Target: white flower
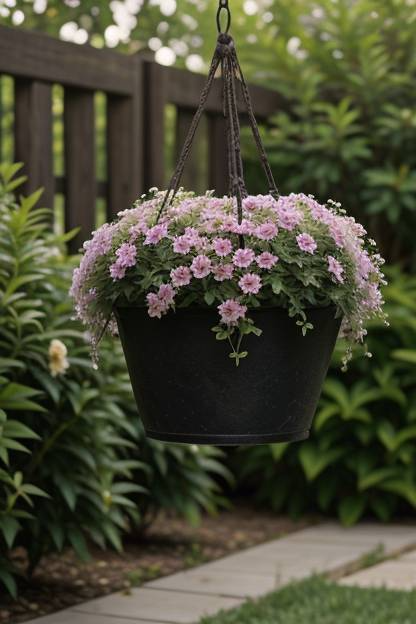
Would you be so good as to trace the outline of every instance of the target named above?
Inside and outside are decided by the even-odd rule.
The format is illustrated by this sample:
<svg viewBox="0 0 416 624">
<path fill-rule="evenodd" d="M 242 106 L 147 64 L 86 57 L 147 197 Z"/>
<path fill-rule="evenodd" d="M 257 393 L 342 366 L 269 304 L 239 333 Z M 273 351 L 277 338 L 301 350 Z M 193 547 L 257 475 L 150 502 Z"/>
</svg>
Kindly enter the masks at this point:
<svg viewBox="0 0 416 624">
<path fill-rule="evenodd" d="M 50 343 L 48 351 L 49 359 L 49 368 L 52 376 L 55 377 L 60 374 L 64 374 L 69 367 L 69 363 L 67 359 L 67 348 L 63 342 L 57 339 L 53 339 Z"/>
</svg>

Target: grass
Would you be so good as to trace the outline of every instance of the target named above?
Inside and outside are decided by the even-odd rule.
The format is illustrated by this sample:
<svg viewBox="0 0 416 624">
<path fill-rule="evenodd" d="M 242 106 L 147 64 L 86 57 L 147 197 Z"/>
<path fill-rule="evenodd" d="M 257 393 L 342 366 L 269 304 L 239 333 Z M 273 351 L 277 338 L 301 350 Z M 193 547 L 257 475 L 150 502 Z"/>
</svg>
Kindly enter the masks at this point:
<svg viewBox="0 0 416 624">
<path fill-rule="evenodd" d="M 381 589 L 365 589 L 343 586 L 316 577 L 305 581 L 287 586 L 257 601 L 251 601 L 232 611 L 223 612 L 216 616 L 202 619 L 200 624 L 416 624 L 416 592 L 392 591 Z"/>
</svg>

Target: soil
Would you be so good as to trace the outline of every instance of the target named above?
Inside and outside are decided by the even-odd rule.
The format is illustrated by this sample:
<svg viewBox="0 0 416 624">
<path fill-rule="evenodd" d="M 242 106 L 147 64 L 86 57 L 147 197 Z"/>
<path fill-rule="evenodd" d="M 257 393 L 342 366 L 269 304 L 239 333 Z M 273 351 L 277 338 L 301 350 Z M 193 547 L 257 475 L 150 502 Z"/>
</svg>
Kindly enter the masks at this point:
<svg viewBox="0 0 416 624">
<path fill-rule="evenodd" d="M 69 549 L 60 554 L 49 555 L 42 560 L 30 581 L 20 587 L 19 598 L 16 602 L 0 593 L 0 624 L 13 624 L 22 622 L 51 613 L 112 592 L 122 590 L 126 591 L 149 580 L 206 562 L 302 528 L 311 522 L 307 520 L 297 522 L 265 511 L 255 510 L 240 505 L 215 517 L 205 516 L 198 527 L 192 527 L 182 519 L 161 514 L 145 534 L 127 542 L 123 553 L 119 554 L 112 551 L 102 551 L 94 546 L 90 547 L 91 561 L 81 563 L 73 551 Z M 15 552 L 15 558 L 23 563 L 25 553 Z"/>
</svg>

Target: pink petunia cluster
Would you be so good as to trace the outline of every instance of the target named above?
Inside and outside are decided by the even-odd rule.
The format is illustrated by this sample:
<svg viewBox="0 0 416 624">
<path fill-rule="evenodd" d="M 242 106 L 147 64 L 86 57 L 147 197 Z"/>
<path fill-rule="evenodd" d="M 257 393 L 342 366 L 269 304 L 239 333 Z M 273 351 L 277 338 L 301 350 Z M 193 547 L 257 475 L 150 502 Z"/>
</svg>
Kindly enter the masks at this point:
<svg viewBox="0 0 416 624">
<path fill-rule="evenodd" d="M 94 341 L 108 324 L 114 329 L 115 324 L 111 319 L 115 288 L 119 302 L 128 291 L 128 302 L 146 307 L 151 317 L 160 318 L 177 305 L 216 306 L 220 315 L 220 322 L 234 329 L 247 318 L 249 305 L 273 305 L 287 307 L 292 315 L 299 313 L 299 305 L 306 313 L 314 299 L 349 310 L 343 321 L 343 334 L 351 340 L 362 340 L 365 335 L 365 322 L 375 316 L 382 316 L 383 301 L 380 289 L 384 282 L 382 260 L 367 237 L 365 229 L 330 199 L 325 206 L 309 195 L 297 194 L 275 197 L 270 194 L 244 197 L 242 204 L 242 217 L 239 221 L 236 198 L 230 197 L 214 197 L 211 191 L 199 197 L 181 190 L 159 218 L 164 192 L 154 191 L 136 202 L 131 209 L 120 212 L 117 221 L 101 226 L 84 245 L 80 266 L 74 271 L 71 293 L 74 298 L 77 316 L 88 326 Z M 306 295 L 303 274 L 307 270 L 309 284 Z M 298 309 L 290 308 L 295 300 Z"/>
<path fill-rule="evenodd" d="M 218 310 L 220 314 L 220 318 L 221 322 L 227 325 L 233 325 L 237 324 L 240 319 L 244 318 L 247 311 L 247 306 L 240 304 L 236 299 L 228 299 L 218 306 Z"/>
</svg>

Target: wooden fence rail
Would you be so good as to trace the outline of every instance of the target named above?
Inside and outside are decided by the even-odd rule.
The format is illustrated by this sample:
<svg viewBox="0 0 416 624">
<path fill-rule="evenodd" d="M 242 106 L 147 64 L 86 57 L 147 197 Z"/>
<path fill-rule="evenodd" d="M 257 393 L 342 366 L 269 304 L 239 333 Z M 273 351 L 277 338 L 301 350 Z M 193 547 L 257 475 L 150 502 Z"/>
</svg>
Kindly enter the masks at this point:
<svg viewBox="0 0 416 624">
<path fill-rule="evenodd" d="M 98 197 L 105 199 L 108 219 L 125 208 L 143 191 L 153 185 L 162 188 L 166 184 L 165 141 L 165 110 L 168 103 L 176 108 L 176 149 L 182 142 L 199 99 L 204 77 L 184 70 L 161 66 L 138 55 L 125 55 L 64 42 L 42 34 L 0 26 L 0 73 L 14 78 L 14 160 L 25 162 L 25 173 L 29 176 L 25 192 L 44 186 L 44 205 L 53 206 L 56 192 L 65 196 L 65 228 L 80 227 L 79 234 L 72 243 L 72 250 L 77 249 L 95 227 L 95 205 Z M 220 84 L 216 82 L 207 104 L 206 129 L 208 167 L 207 186 L 222 194 L 226 189 L 226 165 L 224 151 L 224 121 L 221 102 Z M 56 83 L 64 88 L 64 151 L 65 173 L 63 177 L 54 176 L 53 157 L 52 88 Z M 106 99 L 106 180 L 96 180 L 96 149 L 94 96 L 98 92 L 104 92 Z M 266 119 L 286 103 L 278 93 L 258 86 L 251 86 L 254 109 L 259 119 Z M 195 163 L 191 162 L 183 183 L 192 184 Z"/>
</svg>

